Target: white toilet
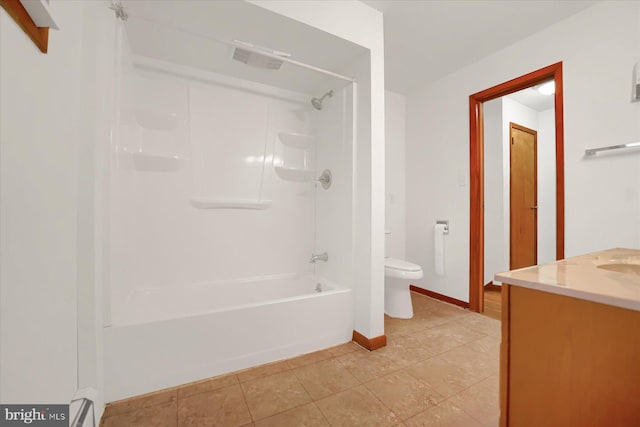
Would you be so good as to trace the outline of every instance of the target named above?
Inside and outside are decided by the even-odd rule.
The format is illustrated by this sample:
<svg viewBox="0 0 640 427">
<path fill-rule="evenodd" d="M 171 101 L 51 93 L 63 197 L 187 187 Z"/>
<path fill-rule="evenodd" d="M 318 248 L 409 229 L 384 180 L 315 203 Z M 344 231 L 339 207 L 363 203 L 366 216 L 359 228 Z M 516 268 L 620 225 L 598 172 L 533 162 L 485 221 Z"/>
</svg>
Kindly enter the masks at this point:
<svg viewBox="0 0 640 427">
<path fill-rule="evenodd" d="M 409 287 L 412 280 L 423 278 L 423 272 L 421 266 L 402 260 L 388 257 L 389 239 L 392 231 L 385 231 L 385 312 L 389 317 L 408 319 L 413 317 L 413 311 L 411 297 Z"/>
</svg>

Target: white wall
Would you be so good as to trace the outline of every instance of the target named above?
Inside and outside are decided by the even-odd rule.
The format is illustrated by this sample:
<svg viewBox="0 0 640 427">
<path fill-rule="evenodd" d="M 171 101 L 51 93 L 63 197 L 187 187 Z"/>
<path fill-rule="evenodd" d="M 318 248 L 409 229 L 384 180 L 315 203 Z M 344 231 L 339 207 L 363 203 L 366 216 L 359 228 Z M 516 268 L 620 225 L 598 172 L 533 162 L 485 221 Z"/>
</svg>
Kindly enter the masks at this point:
<svg viewBox="0 0 640 427">
<path fill-rule="evenodd" d="M 79 147 L 82 140 L 78 126 L 85 118 L 82 112 L 82 97 L 78 83 L 81 79 L 82 21 L 83 6 L 78 2 L 52 2 L 50 6 L 61 31 L 50 31 L 48 54 L 43 55 L 4 10 L 0 13 L 0 50 L 2 54 L 0 65 L 0 193 L 0 340 L 0 402 L 5 403 L 69 403 L 77 387 L 76 328 L 78 176 Z"/>
<path fill-rule="evenodd" d="M 543 264 L 556 259 L 556 188 L 555 133 L 555 112 L 553 108 L 538 113 L 537 155 L 538 167 L 538 190 L 537 194 L 538 204 L 538 235 L 537 258 L 538 264 Z"/>
<path fill-rule="evenodd" d="M 78 292 L 77 336 L 78 348 L 78 394 L 73 398 L 87 397 L 94 401 L 96 423 L 102 415 L 104 402 L 102 391 L 104 383 L 103 360 L 103 285 L 106 281 L 104 273 L 104 246 L 102 240 L 103 233 L 95 234 L 105 226 L 104 218 L 108 212 L 101 199 L 95 197 L 96 189 L 104 186 L 103 174 L 95 174 L 96 170 L 106 170 L 111 138 L 113 83 L 113 72 L 115 37 L 114 14 L 108 1 L 84 2 L 83 29 L 83 48 L 82 79 L 77 83 L 82 85 L 82 93 L 86 96 L 81 109 L 87 114 L 85 119 L 76 123 L 84 136 L 79 152 L 78 201 L 77 272 Z"/>
<path fill-rule="evenodd" d="M 570 256 L 617 246 L 637 248 L 640 244 L 640 212 L 638 171 L 640 159 L 632 155 L 603 156 L 593 159 L 584 159 L 584 149 L 638 140 L 640 136 L 638 121 L 639 104 L 631 104 L 629 92 L 631 71 L 640 50 L 640 33 L 638 25 L 640 2 L 600 2 L 586 10 L 422 88 L 407 99 L 407 256 L 424 266 L 425 276 L 417 285 L 468 302 L 469 274 L 469 186 L 459 186 L 458 175 L 469 170 L 469 144 L 468 99 L 469 95 L 559 61 L 563 61 L 564 86 L 565 162 L 565 255 Z M 432 230 L 436 219 L 450 219 L 450 233 L 446 239 L 446 277 L 436 278 L 433 271 Z"/>
<path fill-rule="evenodd" d="M 504 177 L 503 173 L 504 165 L 503 112 L 502 97 L 484 104 L 484 159 L 485 163 L 484 176 L 484 206 L 485 212 L 484 229 L 485 233 L 484 250 L 485 255 L 484 264 L 484 284 L 491 282 L 496 271 L 504 271 L 505 251 L 508 259 L 508 246 L 505 247 L 504 237 L 505 233 L 504 188 Z"/>
<path fill-rule="evenodd" d="M 640 102 L 636 102 L 637 117 L 636 121 L 637 125 L 637 135 L 640 135 Z M 640 9 L 637 16 L 637 24 L 638 32 L 637 36 L 638 40 L 638 44 L 640 44 Z M 640 53 L 638 53 L 635 59 L 636 63 L 640 63 Z M 640 168 L 638 168 L 638 185 L 640 185 Z M 638 228 L 640 228 L 640 216 L 639 214 L 637 219 L 638 223 Z M 640 140 L 640 137 L 637 139 Z M 633 91 L 633 84 L 632 89 Z"/>
<path fill-rule="evenodd" d="M 406 128 L 406 97 L 397 93 L 385 91 L 385 172 L 386 180 L 385 184 L 386 192 L 386 230 L 390 230 L 392 233 L 389 239 L 388 255 L 394 258 L 405 259 L 405 239 L 406 193 L 405 150 Z"/>
<path fill-rule="evenodd" d="M 366 337 L 375 337 L 384 334 L 384 228 L 385 224 L 384 123 L 384 59 L 383 18 L 380 12 L 358 1 L 329 1 L 317 0 L 301 2 L 282 0 L 251 0 L 254 4 L 320 29 L 370 49 L 367 67 L 360 67 L 360 72 L 353 74 L 358 80 L 358 111 L 357 171 L 355 215 L 357 219 L 354 240 L 355 285 L 356 299 L 355 329 Z"/>
</svg>

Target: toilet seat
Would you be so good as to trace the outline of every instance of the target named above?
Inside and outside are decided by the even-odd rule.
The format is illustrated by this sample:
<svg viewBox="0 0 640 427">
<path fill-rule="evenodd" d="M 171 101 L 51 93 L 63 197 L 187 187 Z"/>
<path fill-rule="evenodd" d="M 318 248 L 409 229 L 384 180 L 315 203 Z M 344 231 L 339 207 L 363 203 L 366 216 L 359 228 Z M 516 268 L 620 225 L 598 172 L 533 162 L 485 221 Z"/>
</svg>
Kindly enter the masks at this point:
<svg viewBox="0 0 640 427">
<path fill-rule="evenodd" d="M 419 279 L 423 277 L 423 273 L 422 269 L 419 265 L 406 261 L 398 259 L 392 258 L 385 258 L 385 277 L 391 277 L 405 279 Z"/>
</svg>

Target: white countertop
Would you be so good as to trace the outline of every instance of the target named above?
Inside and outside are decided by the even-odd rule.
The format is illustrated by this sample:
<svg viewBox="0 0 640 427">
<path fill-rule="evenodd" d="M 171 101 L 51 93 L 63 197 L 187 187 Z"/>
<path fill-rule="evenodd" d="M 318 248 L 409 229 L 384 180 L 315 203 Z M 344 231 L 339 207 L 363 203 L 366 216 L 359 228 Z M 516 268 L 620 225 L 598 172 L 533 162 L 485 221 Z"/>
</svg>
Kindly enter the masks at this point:
<svg viewBox="0 0 640 427">
<path fill-rule="evenodd" d="M 616 248 L 541 265 L 495 274 L 495 280 L 508 284 L 567 296 L 633 310 L 640 311 L 640 258 L 640 250 Z M 605 265 L 611 266 L 625 264 L 619 267 L 612 267 L 625 269 L 625 265 L 629 265 L 628 269 L 637 271 L 622 272 L 612 271 L 597 267 Z"/>
</svg>

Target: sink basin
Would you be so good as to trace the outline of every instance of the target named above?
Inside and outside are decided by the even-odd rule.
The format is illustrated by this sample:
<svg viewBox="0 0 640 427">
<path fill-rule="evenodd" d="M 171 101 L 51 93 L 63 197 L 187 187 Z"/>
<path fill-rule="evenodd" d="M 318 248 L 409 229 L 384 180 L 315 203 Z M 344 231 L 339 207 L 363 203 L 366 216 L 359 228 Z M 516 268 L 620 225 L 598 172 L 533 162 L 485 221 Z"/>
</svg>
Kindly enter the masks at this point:
<svg viewBox="0 0 640 427">
<path fill-rule="evenodd" d="M 640 276 L 640 265 L 638 264 L 616 263 L 611 264 L 603 264 L 596 267 L 602 269 L 636 276 Z"/>
</svg>

